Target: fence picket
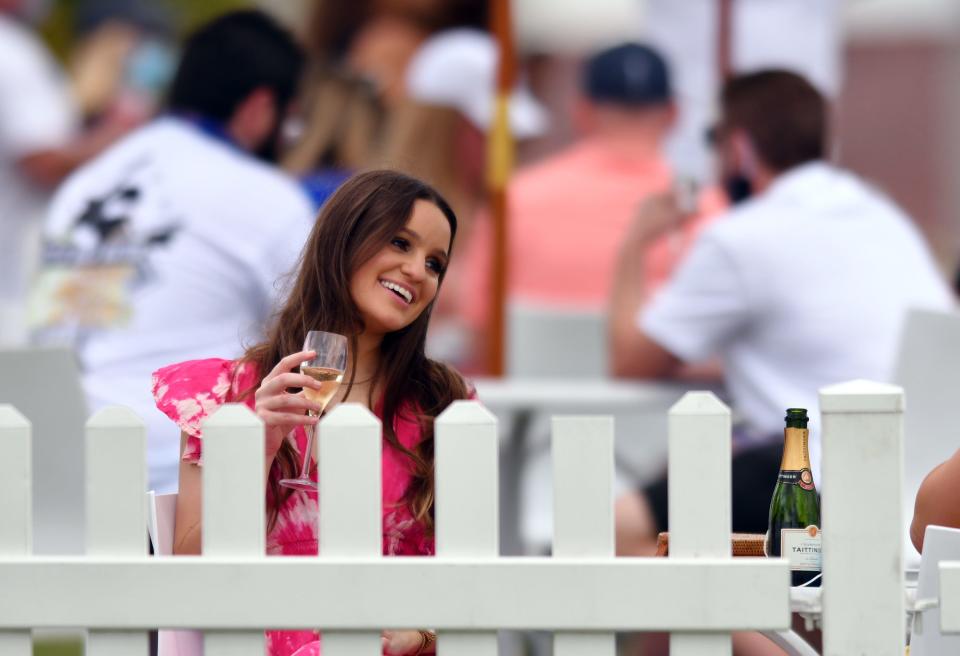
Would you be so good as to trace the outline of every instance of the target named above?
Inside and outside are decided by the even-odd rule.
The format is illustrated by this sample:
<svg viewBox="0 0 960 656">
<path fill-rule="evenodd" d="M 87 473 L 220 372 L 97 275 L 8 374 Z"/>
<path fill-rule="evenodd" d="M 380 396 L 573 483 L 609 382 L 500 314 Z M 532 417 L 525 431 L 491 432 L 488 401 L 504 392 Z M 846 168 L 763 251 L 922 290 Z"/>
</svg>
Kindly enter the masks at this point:
<svg viewBox="0 0 960 656">
<path fill-rule="evenodd" d="M 381 557 L 383 536 L 382 525 L 381 424 L 375 416 L 360 404 L 347 404 L 336 407 L 322 422 L 319 431 L 320 530 L 320 557 L 333 557 L 369 559 Z M 380 631 L 358 632 L 323 631 L 323 653 L 328 656 L 379 656 L 382 652 Z"/>
<path fill-rule="evenodd" d="M 4 654 L 4 656 L 33 656 L 31 631 L 14 630 L 12 631 L 0 631 L 0 654 Z"/>
<path fill-rule="evenodd" d="M 456 401 L 435 420 L 436 558 L 497 558 L 499 551 L 498 437 L 495 417 L 476 401 Z M 495 656 L 499 653 L 496 632 L 457 631 L 441 633 L 438 637 L 437 652 L 461 656 Z"/>
<path fill-rule="evenodd" d="M 730 489 L 731 475 L 731 427 L 730 410 L 711 392 L 688 392 L 669 411 L 668 515 L 670 537 L 669 558 L 731 557 L 730 536 L 732 523 L 730 494 L 717 492 Z M 728 656 L 733 652 L 729 633 L 707 634 L 673 633 L 670 639 L 671 654 L 675 656 Z M 721 606 L 728 600 L 718 597 L 713 603 Z"/>
<path fill-rule="evenodd" d="M 32 552 L 31 526 L 32 522 L 32 474 L 31 423 L 11 405 L 0 403 L 0 451 L 3 455 L 0 459 L 0 545 L 0 556 L 29 556 Z M 15 656 L 30 656 L 32 652 L 31 632 L 27 630 L 0 630 L 0 654 Z"/>
<path fill-rule="evenodd" d="M 264 436 L 262 423 L 246 406 L 229 403 L 203 423 L 202 530 L 202 552 L 204 556 L 237 558 L 236 577 L 243 577 L 242 559 L 265 559 L 265 503 Z M 263 629 L 245 631 L 207 630 L 204 636 L 205 656 L 263 656 L 265 644 Z"/>
<path fill-rule="evenodd" d="M 552 423 L 552 446 L 554 493 L 554 527 L 553 556 L 573 558 L 610 558 L 614 556 L 613 486 L 614 456 L 614 426 L 612 417 L 554 417 Z M 616 652 L 615 633 L 587 633 L 557 632 L 554 637 L 554 655 L 559 656 L 614 656 Z"/>
<path fill-rule="evenodd" d="M 32 516 L 32 472 L 31 423 L 11 405 L 3 404 L 0 408 L 0 448 L 4 456 L 0 459 L 0 525 L 3 529 L 0 533 L 0 554 L 21 556 L 32 554 L 31 520 Z"/>
<path fill-rule="evenodd" d="M 112 406 L 100 410 L 87 421 L 85 453 L 86 475 L 86 555 L 116 559 L 146 559 L 148 554 L 146 530 L 147 518 L 145 499 L 146 485 L 146 430 L 143 421 L 126 407 Z M 147 632 L 90 630 L 87 636 L 86 653 L 90 656 L 145 656 L 148 652 Z M 98 603 L 94 595 L 90 603 Z"/>
<path fill-rule="evenodd" d="M 941 630 L 946 633 L 960 633 L 960 562 L 950 561 L 952 562 L 943 562 L 939 564 L 941 618 Z"/>
<path fill-rule="evenodd" d="M 903 390 L 899 387 L 863 381 L 854 381 L 820 389 L 820 403 L 822 415 L 823 484 L 822 488 L 824 655 L 869 654 L 873 656 L 902 656 L 904 648 L 905 624 L 902 522 L 903 450 Z"/>
</svg>

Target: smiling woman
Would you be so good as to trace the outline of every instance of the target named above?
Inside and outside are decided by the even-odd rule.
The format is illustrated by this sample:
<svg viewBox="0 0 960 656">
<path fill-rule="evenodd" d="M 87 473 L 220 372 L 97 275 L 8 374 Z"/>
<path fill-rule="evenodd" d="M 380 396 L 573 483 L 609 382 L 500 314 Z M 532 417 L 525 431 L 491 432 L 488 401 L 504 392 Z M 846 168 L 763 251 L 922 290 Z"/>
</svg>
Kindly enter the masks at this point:
<svg viewBox="0 0 960 656">
<path fill-rule="evenodd" d="M 294 371 L 316 354 L 300 350 L 308 331 L 318 330 L 345 335 L 349 343 L 346 374 L 339 391 L 326 410 L 344 401 L 364 404 L 380 417 L 383 427 L 383 547 L 386 555 L 433 555 L 433 419 L 454 400 L 473 397 L 460 374 L 426 357 L 424 351 L 428 323 L 447 268 L 458 223 L 448 204 L 429 185 L 393 171 L 371 171 L 348 180 L 325 205 L 304 248 L 295 281 L 265 340 L 236 361 L 213 359 L 174 364 L 154 373 L 154 391 L 158 407 L 180 425 L 183 435 L 174 553 L 200 553 L 201 422 L 224 403 L 243 402 L 256 411 L 266 425 L 267 508 L 269 512 L 267 553 L 282 555 L 317 554 L 317 492 L 281 488 L 279 480 L 296 476 L 308 443 L 305 429 L 318 421 L 307 413 L 320 409 L 296 388 L 317 388 L 315 380 Z M 269 656 L 314 656 L 321 652 L 316 632 L 267 632 Z M 433 635 L 427 631 L 386 631 L 383 636 L 384 654 L 433 654 Z M 309 468 L 309 476 L 316 482 L 315 462 Z"/>
</svg>

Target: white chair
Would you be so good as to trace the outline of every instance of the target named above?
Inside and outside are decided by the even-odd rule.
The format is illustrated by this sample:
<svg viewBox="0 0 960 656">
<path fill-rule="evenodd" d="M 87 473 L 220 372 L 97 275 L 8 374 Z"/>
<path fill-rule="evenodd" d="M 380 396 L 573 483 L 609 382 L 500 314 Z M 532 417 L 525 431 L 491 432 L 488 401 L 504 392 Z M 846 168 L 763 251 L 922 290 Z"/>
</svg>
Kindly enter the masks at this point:
<svg viewBox="0 0 960 656">
<path fill-rule="evenodd" d="M 147 492 L 148 500 L 148 531 L 154 555 L 161 556 L 173 556 L 173 542 L 174 538 L 176 505 L 177 493 L 156 495 L 154 491 Z"/>
<path fill-rule="evenodd" d="M 562 377 L 595 378 L 604 377 L 606 370 L 606 354 L 605 317 L 601 312 L 561 309 L 537 304 L 510 302 L 506 309 L 506 372 L 508 376 L 520 378 L 557 378 Z M 548 520 L 551 505 L 538 494 L 530 496 L 526 482 L 533 476 L 537 482 L 536 491 L 549 497 L 550 489 L 539 484 L 544 453 L 548 451 L 548 418 L 529 412 L 520 411 L 509 416 L 498 416 L 501 428 L 509 437 L 500 457 L 501 475 L 501 495 L 506 501 L 501 508 L 501 545 L 503 552 L 509 555 L 521 553 L 530 548 L 531 533 L 544 533 L 542 528 L 530 529 L 531 522 L 539 527 Z"/>
<path fill-rule="evenodd" d="M 604 379 L 608 377 L 607 318 L 603 310 L 553 307 L 529 302 L 512 301 L 507 308 L 506 370 L 509 378 L 527 380 L 534 385 L 546 379 L 576 381 Z M 552 479 L 549 449 L 549 417 L 544 413 L 520 411 L 498 416 L 502 430 L 510 432 L 501 456 L 502 505 L 501 546 L 504 554 L 538 553 L 548 548 L 552 534 Z M 667 410 L 685 391 L 680 385 L 672 385 L 663 407 L 647 407 L 615 413 L 616 484 L 618 493 L 637 484 L 651 481 L 660 473 L 667 454 Z M 572 407 L 564 412 L 585 412 L 582 407 Z"/>
<path fill-rule="evenodd" d="M 798 634 L 792 630 L 787 631 L 764 633 L 773 643 L 782 649 L 790 656 L 819 656 L 818 652 Z"/>
<path fill-rule="evenodd" d="M 510 303 L 507 309 L 506 371 L 509 376 L 600 378 L 607 376 L 606 315 L 603 311 L 556 308 L 522 303 Z"/>
<path fill-rule="evenodd" d="M 950 654 L 960 654 L 960 634 L 943 634 L 940 629 L 939 586 L 939 562 L 960 560 L 960 530 L 938 526 L 928 526 L 926 529 L 916 594 L 915 613 L 913 619 L 910 643 L 910 656 L 940 656 Z"/>
<path fill-rule="evenodd" d="M 917 568 L 920 558 L 909 539 L 909 530 L 916 494 L 923 479 L 932 469 L 952 455 L 960 446 L 960 435 L 956 428 L 955 408 L 960 399 L 960 312 L 910 311 L 901 336 L 894 381 L 905 389 L 906 407 L 904 433 L 904 544 L 905 564 L 908 569 Z"/>
<path fill-rule="evenodd" d="M 152 490 L 147 493 L 148 503 L 148 530 L 155 557 L 171 557 L 173 553 L 173 545 L 177 494 L 156 495 Z M 158 635 L 158 656 L 203 656 L 203 633 L 199 631 L 173 630 L 159 630 Z"/>
<path fill-rule="evenodd" d="M 88 414 L 86 400 L 81 386 L 79 369 L 74 352 L 65 348 L 31 348 L 25 349 L 0 350 L 0 402 L 13 404 L 33 425 L 33 522 L 34 550 L 36 554 L 82 554 L 84 550 L 85 483 L 84 478 L 84 426 Z"/>
</svg>

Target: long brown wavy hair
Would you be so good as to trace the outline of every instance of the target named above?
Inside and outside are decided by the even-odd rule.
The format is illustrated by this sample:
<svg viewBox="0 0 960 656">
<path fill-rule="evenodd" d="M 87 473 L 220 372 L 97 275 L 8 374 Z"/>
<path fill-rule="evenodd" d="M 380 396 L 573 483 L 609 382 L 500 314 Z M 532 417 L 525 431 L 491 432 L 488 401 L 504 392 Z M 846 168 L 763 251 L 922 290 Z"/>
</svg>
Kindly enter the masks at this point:
<svg viewBox="0 0 960 656">
<path fill-rule="evenodd" d="M 376 170 L 356 175 L 344 183 L 324 205 L 302 252 L 298 270 L 286 301 L 270 327 L 266 341 L 248 349 L 243 359 L 256 365 L 259 377 L 250 394 L 285 355 L 301 351 L 308 330 L 320 330 L 347 335 L 352 353 L 357 353 L 358 336 L 365 330 L 362 316 L 350 293 L 350 281 L 355 271 L 391 241 L 409 220 L 416 200 L 426 200 L 437 206 L 450 224 L 451 238 L 448 253 L 451 253 L 458 220 L 447 202 L 429 185 L 396 171 Z M 432 532 L 434 495 L 433 440 L 433 421 L 452 401 L 467 398 L 467 386 L 459 374 L 444 364 L 426 358 L 425 351 L 427 328 L 436 297 L 414 322 L 404 328 L 386 335 L 380 345 L 381 357 L 371 385 L 370 407 L 375 407 L 373 389 L 383 389 L 382 412 L 383 438 L 410 460 L 413 477 L 404 498 L 413 516 Z M 278 479 L 298 476 L 300 458 L 291 442 L 284 439 L 273 465 L 282 475 L 270 477 L 268 526 L 273 526 L 280 508 L 293 491 L 279 486 Z M 407 449 L 398 439 L 393 425 L 401 411 L 416 413 L 412 418 L 420 424 L 423 438 L 414 449 Z M 348 388 L 355 382 L 356 359 L 345 377 Z M 440 273 L 441 284 L 446 270 Z"/>
</svg>

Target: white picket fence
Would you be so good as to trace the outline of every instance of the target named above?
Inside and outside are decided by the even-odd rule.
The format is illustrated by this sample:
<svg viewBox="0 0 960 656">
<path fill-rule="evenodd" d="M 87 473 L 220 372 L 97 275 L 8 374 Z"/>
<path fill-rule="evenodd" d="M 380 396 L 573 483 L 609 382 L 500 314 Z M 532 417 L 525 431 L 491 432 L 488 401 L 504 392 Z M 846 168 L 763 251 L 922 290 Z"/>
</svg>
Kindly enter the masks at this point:
<svg viewBox="0 0 960 656">
<path fill-rule="evenodd" d="M 498 444 L 495 418 L 477 402 L 456 402 L 436 422 L 436 558 L 382 558 L 380 422 L 361 406 L 338 406 L 320 425 L 320 557 L 265 557 L 263 439 L 260 421 L 243 406 L 226 406 L 204 424 L 203 557 L 148 558 L 146 554 L 145 430 L 141 421 L 125 408 L 107 408 L 90 419 L 86 428 L 87 552 L 82 558 L 31 555 L 31 452 L 29 423 L 9 405 L 0 408 L 0 655 L 28 656 L 31 652 L 30 628 L 88 628 L 88 656 L 145 656 L 148 628 L 204 629 L 207 656 L 263 655 L 263 629 L 322 628 L 324 656 L 373 656 L 381 653 L 379 631 L 384 628 L 430 627 L 439 630 L 438 652 L 450 656 L 494 656 L 498 628 L 555 631 L 554 653 L 563 656 L 614 656 L 614 631 L 670 631 L 673 656 L 730 655 L 732 630 L 783 631 L 790 626 L 789 573 L 785 560 L 730 557 L 730 411 L 710 393 L 689 393 L 670 410 L 670 558 L 658 559 L 613 558 L 613 420 L 602 417 L 558 417 L 553 420 L 555 527 L 553 557 L 498 557 Z M 905 627 L 901 518 L 903 394 L 900 388 L 855 381 L 822 390 L 824 568 L 823 609 L 825 655 L 902 656 Z M 960 632 L 960 566 L 943 567 L 943 626 Z"/>
</svg>

